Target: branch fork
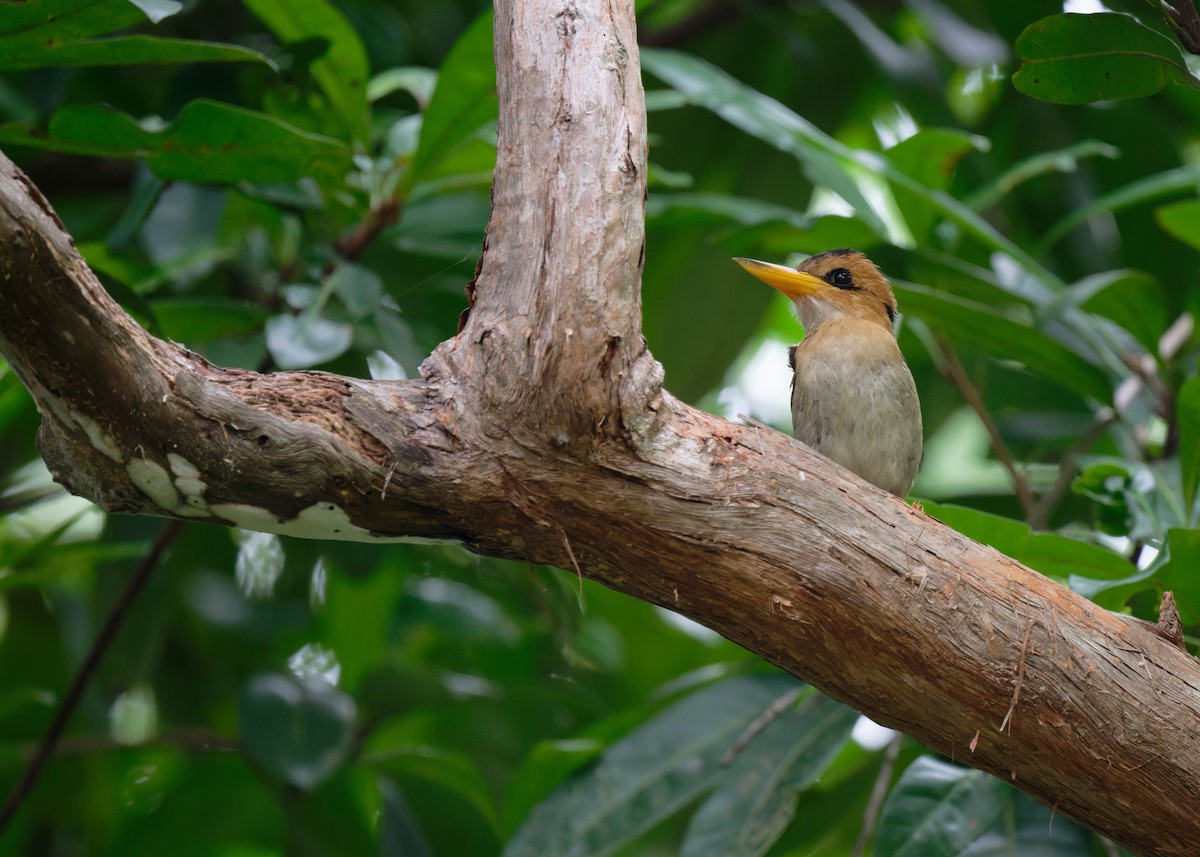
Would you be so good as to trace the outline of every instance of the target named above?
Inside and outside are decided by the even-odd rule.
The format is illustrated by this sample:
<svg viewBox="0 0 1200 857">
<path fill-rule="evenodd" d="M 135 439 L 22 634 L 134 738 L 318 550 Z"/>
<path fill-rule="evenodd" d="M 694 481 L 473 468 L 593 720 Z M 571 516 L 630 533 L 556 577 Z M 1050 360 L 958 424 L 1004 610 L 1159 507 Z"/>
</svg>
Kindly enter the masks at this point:
<svg viewBox="0 0 1200 857">
<path fill-rule="evenodd" d="M 1000 777 L 1139 853 L 1194 853 L 1200 838 L 1200 671 L 1194 659 L 1147 626 L 1108 612 L 878 490 L 782 434 L 734 424 L 683 404 L 662 389 L 662 373 L 640 334 L 640 288 L 646 165 L 645 117 L 631 1 L 498 0 L 495 18 L 500 115 L 493 212 L 463 331 L 434 350 L 416 381 L 371 382 L 314 372 L 260 374 L 217 368 L 179 346 L 152 338 L 120 310 L 84 264 L 46 202 L 11 162 L 0 158 L 0 347 L 44 415 L 40 446 L 56 479 L 107 509 L 222 523 L 321 538 L 458 540 L 477 552 L 558 566 L 699 621 L 882 723 Z M 1027 649 L 1026 615 L 1051 616 L 1058 645 L 1050 653 Z M 1020 645 L 1020 717 L 979 735 L 976 724 L 999 722 L 1016 703 L 1010 652 Z"/>
</svg>

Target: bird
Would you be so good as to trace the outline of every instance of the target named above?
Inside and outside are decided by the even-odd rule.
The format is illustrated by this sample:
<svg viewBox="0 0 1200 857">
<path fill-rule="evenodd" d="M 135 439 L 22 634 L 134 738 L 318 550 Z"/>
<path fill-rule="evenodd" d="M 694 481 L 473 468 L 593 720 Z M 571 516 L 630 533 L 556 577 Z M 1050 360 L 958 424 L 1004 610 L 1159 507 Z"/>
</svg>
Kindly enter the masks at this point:
<svg viewBox="0 0 1200 857">
<path fill-rule="evenodd" d="M 794 303 L 805 331 L 804 339 L 789 350 L 789 363 L 794 373 L 791 398 L 794 437 L 869 482 L 899 497 L 905 497 L 914 483 L 922 455 L 922 422 L 917 388 L 895 337 L 897 305 L 891 286 L 876 266 L 862 252 L 842 247 L 810 256 L 794 268 L 746 258 L 734 258 L 746 271 L 786 295 Z"/>
</svg>

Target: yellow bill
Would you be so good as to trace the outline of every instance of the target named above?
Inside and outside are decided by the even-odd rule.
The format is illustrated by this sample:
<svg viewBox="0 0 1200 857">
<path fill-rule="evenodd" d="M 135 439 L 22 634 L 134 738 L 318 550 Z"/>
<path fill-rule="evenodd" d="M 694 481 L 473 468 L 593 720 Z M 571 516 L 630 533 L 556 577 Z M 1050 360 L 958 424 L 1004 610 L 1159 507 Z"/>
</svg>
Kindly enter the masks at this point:
<svg viewBox="0 0 1200 857">
<path fill-rule="evenodd" d="M 812 295 L 831 287 L 827 282 L 811 274 L 773 263 L 738 257 L 733 260 L 754 276 L 793 299 L 808 295 Z"/>
</svg>

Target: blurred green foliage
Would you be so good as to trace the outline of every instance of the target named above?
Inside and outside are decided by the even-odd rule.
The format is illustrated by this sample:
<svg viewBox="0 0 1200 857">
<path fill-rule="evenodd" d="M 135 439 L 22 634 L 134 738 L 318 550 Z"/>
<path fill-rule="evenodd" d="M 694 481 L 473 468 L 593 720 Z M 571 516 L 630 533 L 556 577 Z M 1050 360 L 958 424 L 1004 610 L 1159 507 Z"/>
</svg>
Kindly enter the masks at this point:
<svg viewBox="0 0 1200 857">
<path fill-rule="evenodd" d="M 893 279 L 904 315 L 899 336 L 922 393 L 928 453 L 916 490 L 934 515 L 1111 608 L 1153 620 L 1162 591 L 1174 589 L 1191 648 L 1200 632 L 1200 536 L 1195 503 L 1200 471 L 1200 391 L 1197 362 L 1200 92 L 1170 28 L 1145 3 L 1110 2 L 1111 15 L 1067 15 L 1059 4 L 970 0 L 800 4 L 638 0 L 652 135 L 644 328 L 673 393 L 719 412 L 787 422 L 784 346 L 800 335 L 785 306 L 728 262 L 736 254 L 776 260 L 844 245 L 866 250 Z M 189 525 L 127 618 L 55 757 L 0 844 L 0 855 L 758 855 L 1109 854 L 1095 837 L 1002 784 L 895 739 L 886 752 L 865 738 L 852 713 L 679 617 L 556 572 L 473 557 L 457 548 L 308 543 Z M 0 144 L 48 195 L 105 285 L 140 322 L 226 366 L 314 367 L 366 377 L 411 377 L 434 344 L 453 333 L 486 223 L 497 114 L 489 12 L 483 0 L 215 0 L 202 4 L 157 0 L 0 0 Z M 107 612 L 161 524 L 106 516 L 52 486 L 33 445 L 38 416 L 17 378 L 3 367 L 0 385 L 0 789 L 15 782 Z M 877 779 L 892 787 L 878 818 L 866 809 Z M 962 402 L 976 390 L 993 431 Z"/>
</svg>

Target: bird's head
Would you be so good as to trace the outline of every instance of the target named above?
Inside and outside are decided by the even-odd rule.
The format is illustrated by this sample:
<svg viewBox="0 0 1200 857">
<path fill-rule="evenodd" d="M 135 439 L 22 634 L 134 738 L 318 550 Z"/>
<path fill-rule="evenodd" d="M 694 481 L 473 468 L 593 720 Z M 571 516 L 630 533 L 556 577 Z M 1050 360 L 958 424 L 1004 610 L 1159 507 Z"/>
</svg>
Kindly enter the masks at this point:
<svg viewBox="0 0 1200 857">
<path fill-rule="evenodd" d="M 897 305 L 890 284 L 874 264 L 861 252 L 849 249 L 835 249 L 811 256 L 793 269 L 781 265 L 744 258 L 735 259 L 745 270 L 792 299 L 808 334 L 812 334 L 822 322 L 839 317 L 852 317 L 876 322 L 893 332 Z"/>
</svg>

